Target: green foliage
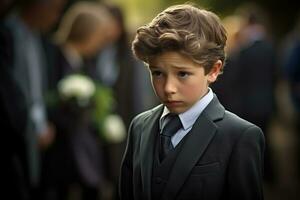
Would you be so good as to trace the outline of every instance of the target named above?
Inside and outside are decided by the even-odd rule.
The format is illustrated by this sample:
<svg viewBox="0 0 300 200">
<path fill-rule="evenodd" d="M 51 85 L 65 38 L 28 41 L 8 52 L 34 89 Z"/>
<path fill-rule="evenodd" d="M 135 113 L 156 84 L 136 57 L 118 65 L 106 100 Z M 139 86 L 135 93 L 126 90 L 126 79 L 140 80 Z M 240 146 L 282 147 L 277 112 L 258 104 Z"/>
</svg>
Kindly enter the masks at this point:
<svg viewBox="0 0 300 200">
<path fill-rule="evenodd" d="M 44 98 L 46 103 L 45 103 L 48 108 L 52 109 L 58 105 L 60 100 L 59 101 L 59 96 L 56 90 L 52 90 L 50 91 L 49 91 L 46 93 Z"/>
<path fill-rule="evenodd" d="M 116 102 L 114 96 L 113 91 L 111 88 L 101 85 L 103 84 L 96 83 L 96 90 L 95 94 L 93 98 L 94 104 L 94 108 L 93 117 L 95 124 L 96 124 L 100 134 L 103 132 L 103 123 L 106 117 L 114 111 L 115 106 Z"/>
<path fill-rule="evenodd" d="M 116 102 L 114 96 L 112 88 L 108 87 L 96 82 L 84 75 L 72 74 L 73 75 L 67 76 L 60 81 L 56 90 L 50 91 L 46 94 L 45 98 L 48 109 L 54 110 L 59 109 L 63 109 L 68 112 L 76 113 L 80 115 L 81 111 L 86 111 L 90 110 L 91 118 L 92 122 L 97 129 L 101 137 L 103 132 L 103 124 L 108 115 L 113 114 Z M 92 88 L 89 86 L 93 86 L 91 91 L 87 92 Z"/>
</svg>

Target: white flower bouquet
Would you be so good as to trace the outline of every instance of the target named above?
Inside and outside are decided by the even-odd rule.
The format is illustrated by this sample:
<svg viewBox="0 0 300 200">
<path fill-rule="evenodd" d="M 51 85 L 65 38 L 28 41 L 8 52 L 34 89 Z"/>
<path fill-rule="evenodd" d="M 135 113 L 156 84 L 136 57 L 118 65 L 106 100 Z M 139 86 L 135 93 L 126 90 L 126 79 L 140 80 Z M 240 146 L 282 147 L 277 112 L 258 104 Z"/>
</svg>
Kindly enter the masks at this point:
<svg viewBox="0 0 300 200">
<path fill-rule="evenodd" d="M 115 105 L 115 100 L 113 96 L 113 92 L 111 88 L 104 86 L 100 84 L 96 84 L 92 79 L 87 76 L 79 74 L 73 74 L 67 76 L 61 80 L 58 84 L 58 95 L 61 101 L 72 107 L 75 102 L 75 110 L 85 110 L 85 108 L 92 108 L 91 116 L 92 120 L 99 132 L 101 137 L 108 143 L 117 143 L 121 142 L 125 139 L 126 135 L 126 129 L 124 123 L 122 119 L 119 115 L 113 113 Z"/>
<path fill-rule="evenodd" d="M 104 120 L 103 127 L 103 135 L 106 141 L 108 141 L 111 143 L 118 143 L 123 142 L 126 136 L 126 129 L 124 123 L 122 119 L 119 115 L 114 114 L 110 114 L 112 115 L 108 115 Z"/>
<path fill-rule="evenodd" d="M 68 76 L 61 80 L 58 84 L 58 92 L 62 100 L 69 100 L 74 98 L 79 106 L 82 107 L 86 106 L 90 103 L 91 99 L 95 94 L 96 90 L 96 86 L 93 81 L 93 80 L 86 76 L 79 74 L 74 74 Z"/>
</svg>

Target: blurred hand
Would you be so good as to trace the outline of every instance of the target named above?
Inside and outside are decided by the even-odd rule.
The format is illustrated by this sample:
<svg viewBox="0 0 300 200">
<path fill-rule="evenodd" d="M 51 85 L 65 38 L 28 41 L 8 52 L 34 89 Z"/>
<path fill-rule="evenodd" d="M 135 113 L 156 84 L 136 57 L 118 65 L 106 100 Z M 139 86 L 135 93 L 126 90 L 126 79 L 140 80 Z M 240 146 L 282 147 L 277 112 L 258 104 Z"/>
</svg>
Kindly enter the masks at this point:
<svg viewBox="0 0 300 200">
<path fill-rule="evenodd" d="M 50 122 L 44 132 L 39 134 L 39 136 L 38 141 L 40 149 L 44 150 L 45 149 L 46 149 L 51 145 L 55 138 L 56 131 L 55 130 L 55 126 L 52 124 Z"/>
</svg>

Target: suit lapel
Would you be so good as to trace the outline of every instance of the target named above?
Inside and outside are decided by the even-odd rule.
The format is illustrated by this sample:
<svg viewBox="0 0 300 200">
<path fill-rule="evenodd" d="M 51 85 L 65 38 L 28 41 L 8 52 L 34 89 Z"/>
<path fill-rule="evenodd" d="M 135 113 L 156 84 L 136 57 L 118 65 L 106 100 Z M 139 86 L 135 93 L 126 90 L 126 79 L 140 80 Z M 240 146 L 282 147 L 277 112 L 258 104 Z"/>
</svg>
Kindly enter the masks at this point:
<svg viewBox="0 0 300 200">
<path fill-rule="evenodd" d="M 151 200 L 151 189 L 152 169 L 154 153 L 155 140 L 159 130 L 159 118 L 162 112 L 162 110 L 163 106 L 161 105 L 157 107 L 153 110 L 153 111 L 149 118 L 145 120 L 145 121 L 142 132 L 141 145 L 141 174 L 143 186 L 144 193 L 145 193 L 147 198 Z"/>
<path fill-rule="evenodd" d="M 198 118 L 195 123 L 192 129 L 188 134 L 184 146 L 178 156 L 176 160 L 170 173 L 169 179 L 166 185 L 163 195 L 163 200 L 171 199 L 175 199 L 178 192 L 188 177 L 190 172 L 196 164 L 201 157 L 217 131 L 217 127 L 213 121 L 223 118 L 225 109 L 223 107 L 219 102 L 215 96 L 212 101 Z"/>
</svg>

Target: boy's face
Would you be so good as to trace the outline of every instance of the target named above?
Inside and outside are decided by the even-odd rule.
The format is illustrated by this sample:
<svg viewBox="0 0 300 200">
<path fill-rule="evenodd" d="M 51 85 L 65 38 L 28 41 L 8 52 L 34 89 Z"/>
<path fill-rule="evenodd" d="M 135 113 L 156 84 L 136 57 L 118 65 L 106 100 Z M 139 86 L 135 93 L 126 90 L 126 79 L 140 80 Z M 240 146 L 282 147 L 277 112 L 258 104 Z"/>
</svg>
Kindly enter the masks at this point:
<svg viewBox="0 0 300 200">
<path fill-rule="evenodd" d="M 168 108 L 170 112 L 179 114 L 185 112 L 190 108 L 202 97 L 207 93 L 209 84 L 215 81 L 219 73 L 222 62 L 218 60 L 209 74 L 205 75 L 204 68 L 199 65 L 189 58 L 177 52 L 165 52 L 149 60 L 149 69 L 151 73 L 151 79 L 154 90 L 156 94 L 162 103 Z"/>
</svg>

